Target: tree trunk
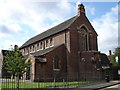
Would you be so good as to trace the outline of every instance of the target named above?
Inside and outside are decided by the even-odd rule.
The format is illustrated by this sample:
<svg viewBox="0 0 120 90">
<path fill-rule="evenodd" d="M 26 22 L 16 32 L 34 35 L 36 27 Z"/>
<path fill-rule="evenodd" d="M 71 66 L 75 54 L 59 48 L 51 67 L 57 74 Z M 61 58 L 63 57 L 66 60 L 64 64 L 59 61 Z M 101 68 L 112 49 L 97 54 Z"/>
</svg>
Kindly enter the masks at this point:
<svg viewBox="0 0 120 90">
<path fill-rule="evenodd" d="M 19 90 L 19 76 L 16 76 L 16 80 L 17 88 L 16 86 L 17 90 Z"/>
</svg>

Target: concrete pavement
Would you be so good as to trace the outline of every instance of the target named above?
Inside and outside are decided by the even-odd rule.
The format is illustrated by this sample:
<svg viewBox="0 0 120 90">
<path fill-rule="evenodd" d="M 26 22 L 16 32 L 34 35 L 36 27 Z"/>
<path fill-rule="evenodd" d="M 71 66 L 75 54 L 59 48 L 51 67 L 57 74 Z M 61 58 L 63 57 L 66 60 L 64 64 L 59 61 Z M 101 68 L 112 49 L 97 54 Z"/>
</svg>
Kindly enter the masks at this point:
<svg viewBox="0 0 120 90">
<path fill-rule="evenodd" d="M 107 87 L 114 85 L 120 84 L 120 81 L 110 81 L 109 83 L 107 82 L 102 83 L 98 84 L 90 85 L 82 87 L 75 89 L 72 90 L 97 90 Z"/>
<path fill-rule="evenodd" d="M 99 90 L 120 90 L 120 84 L 119 84 L 112 86 L 101 89 Z"/>
</svg>

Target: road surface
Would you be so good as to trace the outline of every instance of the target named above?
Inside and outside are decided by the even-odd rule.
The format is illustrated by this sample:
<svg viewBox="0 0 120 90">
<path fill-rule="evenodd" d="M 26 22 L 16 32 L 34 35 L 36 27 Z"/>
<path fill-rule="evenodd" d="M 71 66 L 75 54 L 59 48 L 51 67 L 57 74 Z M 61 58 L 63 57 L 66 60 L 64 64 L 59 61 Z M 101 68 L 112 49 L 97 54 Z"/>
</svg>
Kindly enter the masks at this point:
<svg viewBox="0 0 120 90">
<path fill-rule="evenodd" d="M 120 90 L 120 84 L 112 86 L 105 88 L 99 90 Z"/>
</svg>

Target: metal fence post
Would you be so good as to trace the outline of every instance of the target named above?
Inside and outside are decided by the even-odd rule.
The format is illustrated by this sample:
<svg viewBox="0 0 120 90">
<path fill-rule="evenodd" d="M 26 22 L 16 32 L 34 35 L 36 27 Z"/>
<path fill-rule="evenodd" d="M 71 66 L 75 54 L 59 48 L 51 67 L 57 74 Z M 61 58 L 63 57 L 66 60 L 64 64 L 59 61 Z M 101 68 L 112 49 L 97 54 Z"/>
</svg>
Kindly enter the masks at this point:
<svg viewBox="0 0 120 90">
<path fill-rule="evenodd" d="M 54 77 L 54 88 L 56 88 L 56 81 Z"/>
<path fill-rule="evenodd" d="M 0 76 L 0 90 L 2 89 L 2 81 L 1 83 L 2 78 Z"/>
</svg>

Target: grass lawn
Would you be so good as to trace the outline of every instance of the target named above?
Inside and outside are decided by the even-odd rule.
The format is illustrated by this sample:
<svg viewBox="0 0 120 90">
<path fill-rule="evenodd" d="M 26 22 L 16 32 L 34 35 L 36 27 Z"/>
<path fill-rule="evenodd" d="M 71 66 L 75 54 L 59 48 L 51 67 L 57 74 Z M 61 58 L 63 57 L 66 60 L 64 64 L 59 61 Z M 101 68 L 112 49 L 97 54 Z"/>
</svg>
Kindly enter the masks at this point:
<svg viewBox="0 0 120 90">
<path fill-rule="evenodd" d="M 79 85 L 77 84 L 82 85 L 83 85 L 91 83 L 95 83 L 95 81 L 81 81 L 79 82 L 55 82 L 57 83 L 51 82 L 41 82 L 37 83 L 33 82 L 32 83 L 26 82 L 20 82 L 19 85 L 20 88 L 48 88 L 56 86 L 60 86 L 71 85 Z M 12 83 L 2 83 L 2 88 L 16 88 L 16 83 L 14 82 L 10 82 Z"/>
<path fill-rule="evenodd" d="M 0 84 L 0 90 L 2 89 L 1 82 Z"/>
</svg>

